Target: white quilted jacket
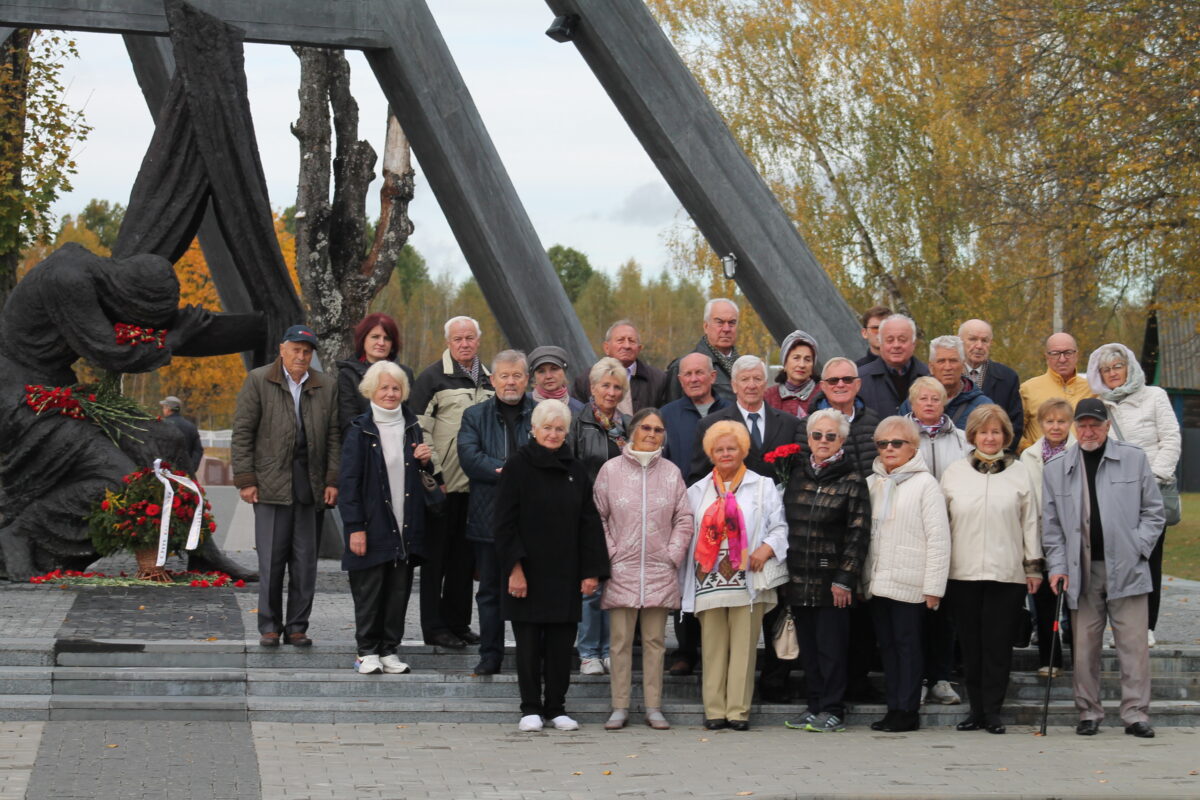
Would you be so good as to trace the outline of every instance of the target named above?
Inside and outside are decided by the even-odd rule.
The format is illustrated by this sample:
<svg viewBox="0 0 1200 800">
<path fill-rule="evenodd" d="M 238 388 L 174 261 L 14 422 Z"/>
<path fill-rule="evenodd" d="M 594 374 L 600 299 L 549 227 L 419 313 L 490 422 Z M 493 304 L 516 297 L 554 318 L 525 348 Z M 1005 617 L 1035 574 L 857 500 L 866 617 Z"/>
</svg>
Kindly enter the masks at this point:
<svg viewBox="0 0 1200 800">
<path fill-rule="evenodd" d="M 1113 422 L 1111 433 L 1117 438 L 1140 447 L 1145 451 L 1153 473 L 1160 483 L 1168 483 L 1174 478 L 1176 466 L 1181 454 L 1181 438 L 1179 425 L 1167 393 L 1159 386 L 1145 386 L 1119 403 L 1105 402 Z"/>
</svg>

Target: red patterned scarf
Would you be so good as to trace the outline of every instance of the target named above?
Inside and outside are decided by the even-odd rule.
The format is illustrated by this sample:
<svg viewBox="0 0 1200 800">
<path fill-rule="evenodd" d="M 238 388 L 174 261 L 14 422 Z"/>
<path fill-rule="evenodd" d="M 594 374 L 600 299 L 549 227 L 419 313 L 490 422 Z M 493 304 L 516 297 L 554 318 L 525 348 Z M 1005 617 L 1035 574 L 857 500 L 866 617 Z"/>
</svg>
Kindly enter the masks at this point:
<svg viewBox="0 0 1200 800">
<path fill-rule="evenodd" d="M 736 499 L 736 492 L 746 473 L 746 466 L 742 464 L 730 483 L 730 487 L 727 492 L 715 467 L 712 473 L 717 498 L 705 512 L 701 523 L 695 556 L 701 570 L 705 573 L 712 572 L 716 565 L 722 541 L 727 539 L 729 560 L 734 569 L 743 569 L 743 554 L 747 546 L 747 536 L 744 518 Z"/>
</svg>

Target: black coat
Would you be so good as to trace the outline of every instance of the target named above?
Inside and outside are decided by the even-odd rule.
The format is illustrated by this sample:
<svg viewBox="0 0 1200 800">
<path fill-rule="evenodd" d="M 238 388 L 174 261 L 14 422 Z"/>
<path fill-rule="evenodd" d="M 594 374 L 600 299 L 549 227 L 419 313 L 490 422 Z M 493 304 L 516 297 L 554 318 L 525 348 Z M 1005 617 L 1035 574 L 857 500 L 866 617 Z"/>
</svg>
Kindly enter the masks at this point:
<svg viewBox="0 0 1200 800">
<path fill-rule="evenodd" d="M 345 544 L 341 567 L 348 571 L 368 568 L 389 561 L 407 561 L 424 553 L 425 501 L 419 474 L 420 464 L 413 456 L 414 446 L 423 442 L 423 434 L 415 415 L 404 407 L 405 440 L 403 536 L 397 529 L 392 507 L 390 486 L 377 426 L 369 413 L 355 418 L 342 442 L 342 457 L 339 485 L 338 508 L 343 520 Z M 358 557 L 349 551 L 349 534 L 364 529 L 367 535 L 367 553 Z"/>
<path fill-rule="evenodd" d="M 873 463 L 878 453 L 875 443 L 875 430 L 881 420 L 873 410 L 867 407 L 861 398 L 855 397 L 855 415 L 850 424 L 850 433 L 843 446 L 851 460 L 864 477 L 872 474 Z M 802 451 L 806 459 L 809 453 L 809 445 L 807 433 L 807 417 L 801 423 Z M 814 398 L 811 408 L 815 411 L 830 407 L 823 393 Z"/>
<path fill-rule="evenodd" d="M 644 408 L 650 407 L 657 408 L 663 404 L 667 381 L 667 376 L 663 371 L 647 364 L 640 357 L 636 362 L 636 371 L 630 380 L 631 400 L 634 413 Z M 571 395 L 584 404 L 592 400 L 589 377 L 586 373 L 579 376 L 573 381 Z"/>
<path fill-rule="evenodd" d="M 898 393 L 886 363 L 880 357 L 859 368 L 861 383 L 858 395 L 868 407 L 875 411 L 881 419 L 898 414 L 899 407 L 907 400 L 907 389 L 902 393 Z M 914 356 L 910 361 L 909 372 L 905 375 L 907 388 L 916 378 L 930 375 L 927 365 Z"/>
<path fill-rule="evenodd" d="M 504 588 L 502 611 L 506 620 L 539 623 L 579 622 L 581 616 L 581 581 L 586 578 L 606 579 L 609 575 L 607 548 L 601 522 L 592 498 L 592 484 L 583 465 L 573 457 L 566 445 L 551 451 L 532 441 L 518 450 L 504 465 L 493 508 L 496 518 L 495 540 Z M 525 598 L 514 598 L 507 591 L 508 577 L 517 563 L 522 564 L 529 590 Z"/>
<path fill-rule="evenodd" d="M 784 508 L 789 530 L 788 557 L 789 582 L 784 586 L 783 599 L 790 606 L 833 607 L 832 584 L 836 582 L 855 593 L 870 541 L 871 515 L 869 493 L 862 475 L 848 456 L 817 473 L 813 470 L 808 453 L 803 453 L 793 467 L 784 494 Z"/>
<path fill-rule="evenodd" d="M 353 420 L 360 415 L 369 411 L 369 400 L 360 394 L 359 385 L 366 372 L 371 365 L 358 359 L 345 359 L 337 362 L 339 399 L 338 420 L 341 436 L 345 436 Z M 414 374 L 408 366 L 399 364 L 408 378 L 410 393 L 414 382 Z M 404 405 L 407 407 L 407 399 Z"/>
<path fill-rule="evenodd" d="M 774 467 L 763 460 L 765 454 L 784 444 L 802 443 L 801 421 L 794 416 L 770 407 L 764 401 L 761 412 L 766 414 L 762 449 L 752 446 L 745 460 L 747 468 L 775 481 L 776 475 Z M 705 433 L 718 421 L 729 420 L 745 425 L 739 406 L 735 402 L 728 407 L 709 414 L 697 426 L 690 469 L 687 481 L 689 486 L 712 471 L 713 465 L 704 452 L 702 444 Z"/>
<path fill-rule="evenodd" d="M 573 417 L 564 447 L 570 451 L 573 457 L 581 462 L 586 470 L 589 482 L 594 482 L 599 470 L 607 461 L 620 455 L 621 450 L 603 427 L 595 421 L 593 404 L 589 402 Z M 616 411 L 620 415 L 625 431 L 626 441 L 631 439 L 629 428 L 631 417 Z"/>
<path fill-rule="evenodd" d="M 1020 392 L 1020 378 L 1014 370 L 1004 364 L 988 360 L 982 390 L 983 394 L 1002 407 L 1010 418 L 1014 431 L 1011 448 L 1015 450 L 1016 446 L 1021 440 L 1024 428 L 1024 412 Z"/>
<path fill-rule="evenodd" d="M 669 364 L 666 373 L 666 382 L 663 403 L 674 401 L 684 396 L 682 387 L 679 381 L 679 365 L 682 359 L 688 355 L 698 352 L 711 356 L 712 351 L 707 344 L 706 339 L 703 335 L 693 350 L 678 357 Z M 712 388 L 714 395 L 730 403 L 735 402 L 735 396 L 732 385 L 732 376 L 719 361 L 713 359 L 716 379 Z"/>
</svg>

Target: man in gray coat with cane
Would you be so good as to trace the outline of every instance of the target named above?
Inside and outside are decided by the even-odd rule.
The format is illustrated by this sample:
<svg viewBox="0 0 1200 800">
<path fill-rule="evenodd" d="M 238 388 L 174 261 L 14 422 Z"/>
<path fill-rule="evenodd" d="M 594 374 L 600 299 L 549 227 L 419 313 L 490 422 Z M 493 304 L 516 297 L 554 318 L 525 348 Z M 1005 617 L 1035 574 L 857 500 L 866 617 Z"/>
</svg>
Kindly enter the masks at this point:
<svg viewBox="0 0 1200 800">
<path fill-rule="evenodd" d="M 1143 739 L 1155 736 L 1148 715 L 1151 693 L 1151 678 L 1147 640 L 1148 606 L 1151 579 L 1148 559 L 1163 528 L 1164 514 L 1161 494 L 1144 452 L 1138 447 L 1108 437 L 1110 422 L 1102 400 L 1091 398 L 1080 400 L 1075 411 L 1077 442 L 1046 463 L 1043 479 L 1043 546 L 1053 592 L 1066 592 L 1074 637 L 1073 689 L 1080 718 L 1075 733 L 1087 736 L 1098 734 L 1104 716 L 1100 691 L 1101 648 L 1106 622 L 1111 621 L 1119 664 L 1122 695 L 1120 714 L 1126 733 Z"/>
</svg>

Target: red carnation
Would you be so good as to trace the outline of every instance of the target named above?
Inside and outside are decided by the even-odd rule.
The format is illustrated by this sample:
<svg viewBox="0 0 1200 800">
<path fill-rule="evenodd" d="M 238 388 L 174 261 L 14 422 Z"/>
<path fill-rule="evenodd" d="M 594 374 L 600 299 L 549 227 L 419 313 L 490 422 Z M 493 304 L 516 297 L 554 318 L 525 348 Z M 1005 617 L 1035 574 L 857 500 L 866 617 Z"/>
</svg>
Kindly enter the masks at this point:
<svg viewBox="0 0 1200 800">
<path fill-rule="evenodd" d="M 152 517 L 159 516 L 162 510 L 160 506 L 156 504 L 151 504 L 146 506 L 146 512 L 147 516 Z"/>
</svg>

